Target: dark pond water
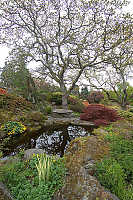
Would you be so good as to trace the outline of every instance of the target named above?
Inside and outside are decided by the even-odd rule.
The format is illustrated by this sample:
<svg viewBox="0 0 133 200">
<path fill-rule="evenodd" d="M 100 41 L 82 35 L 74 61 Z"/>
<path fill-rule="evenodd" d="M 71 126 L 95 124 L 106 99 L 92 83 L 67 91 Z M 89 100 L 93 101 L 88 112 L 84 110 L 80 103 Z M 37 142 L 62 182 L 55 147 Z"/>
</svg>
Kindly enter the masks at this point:
<svg viewBox="0 0 133 200">
<path fill-rule="evenodd" d="M 44 149 L 46 153 L 51 154 L 62 156 L 66 150 L 71 140 L 76 139 L 74 138 L 88 136 L 91 134 L 92 130 L 91 128 L 86 128 L 79 126 L 73 126 L 69 125 L 71 126 L 55 127 L 48 128 L 46 129 L 41 131 L 41 133 L 37 133 L 29 137 L 28 134 L 23 137 L 15 139 L 15 140 L 8 144 L 8 148 L 4 150 L 4 156 L 11 154 L 10 155 L 16 154 L 20 149 L 28 149 L 33 148 Z"/>
</svg>

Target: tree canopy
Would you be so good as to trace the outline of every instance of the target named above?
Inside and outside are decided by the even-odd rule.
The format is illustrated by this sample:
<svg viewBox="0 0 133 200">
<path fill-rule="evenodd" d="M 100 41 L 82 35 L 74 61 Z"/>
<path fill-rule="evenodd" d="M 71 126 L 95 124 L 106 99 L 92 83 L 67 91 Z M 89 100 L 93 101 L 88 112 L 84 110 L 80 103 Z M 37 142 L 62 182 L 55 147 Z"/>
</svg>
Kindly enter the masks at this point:
<svg viewBox="0 0 133 200">
<path fill-rule="evenodd" d="M 0 31 L 2 43 L 7 43 L 14 48 L 22 48 L 27 54 L 30 59 L 39 62 L 40 66 L 37 71 L 44 76 L 48 76 L 59 84 L 62 91 L 65 95 L 63 100 L 65 106 L 66 103 L 67 95 L 74 87 L 85 69 L 96 68 L 103 62 L 106 62 L 111 51 L 124 41 L 129 39 L 132 35 L 132 24 L 130 16 L 121 14 L 120 9 L 127 3 L 123 0 L 116 1 L 106 0 L 46 0 L 48 1 L 40 0 L 1 0 L 0 5 L 0 13 L 1 27 Z"/>
<path fill-rule="evenodd" d="M 133 56 L 133 36 L 130 40 L 126 40 L 115 49 L 114 48 L 109 56 L 108 54 L 108 62 L 104 63 L 103 62 L 103 68 L 99 70 L 93 70 L 92 68 L 91 72 L 85 71 L 85 76 L 87 79 L 89 83 L 87 84 L 94 88 L 103 90 L 107 95 L 109 99 L 117 102 L 124 108 L 128 102 L 129 96 L 127 90 L 128 92 L 128 85 L 129 87 L 128 81 L 133 75 L 132 76 Z M 115 98 L 110 94 L 113 94 L 107 91 L 112 90 L 115 94 Z M 106 66 L 105 68 L 104 66 L 105 64 Z"/>
</svg>

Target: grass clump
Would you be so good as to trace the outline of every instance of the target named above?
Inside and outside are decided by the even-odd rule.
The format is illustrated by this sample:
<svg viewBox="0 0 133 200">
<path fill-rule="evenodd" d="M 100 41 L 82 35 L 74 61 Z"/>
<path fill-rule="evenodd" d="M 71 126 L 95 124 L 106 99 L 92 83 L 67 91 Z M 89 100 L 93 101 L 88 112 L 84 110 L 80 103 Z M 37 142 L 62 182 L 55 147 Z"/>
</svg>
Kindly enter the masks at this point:
<svg viewBox="0 0 133 200">
<path fill-rule="evenodd" d="M 35 156 L 29 161 L 24 161 L 21 159 L 18 161 L 12 164 L 3 166 L 2 174 L 1 179 L 6 186 L 7 186 L 13 196 L 15 200 L 45 200 L 51 200 L 52 197 L 55 192 L 63 186 L 65 173 L 64 160 L 60 158 L 58 159 L 49 158 L 45 155 L 41 155 L 43 156 Z M 48 163 L 46 164 L 47 166 L 45 169 L 40 166 L 39 166 L 41 162 L 45 162 L 43 161 L 49 160 L 50 162 L 49 169 L 48 167 Z M 41 178 L 39 172 L 41 171 L 42 174 L 43 170 L 45 170 L 44 175 L 45 178 Z"/>
<path fill-rule="evenodd" d="M 44 181 L 44 183 L 48 181 L 50 178 L 50 172 L 53 160 L 53 158 L 45 154 L 41 154 L 39 157 L 37 154 L 38 164 L 36 164 L 37 169 L 38 171 L 39 179 L 40 183 L 42 179 Z"/>
</svg>

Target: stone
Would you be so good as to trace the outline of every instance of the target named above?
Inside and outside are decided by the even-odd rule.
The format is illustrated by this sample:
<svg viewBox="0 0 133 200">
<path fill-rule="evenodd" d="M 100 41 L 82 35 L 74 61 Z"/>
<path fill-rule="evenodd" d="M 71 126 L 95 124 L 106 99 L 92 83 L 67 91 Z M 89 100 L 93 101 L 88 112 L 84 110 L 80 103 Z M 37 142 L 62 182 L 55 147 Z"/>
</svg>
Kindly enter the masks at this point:
<svg viewBox="0 0 133 200">
<path fill-rule="evenodd" d="M 39 154 L 39 155 L 44 153 L 46 152 L 42 149 L 27 149 L 29 150 L 25 150 L 24 153 L 24 158 L 25 160 L 29 160 L 32 159 L 33 155 L 35 154 L 35 155 Z"/>
<path fill-rule="evenodd" d="M 94 128 L 94 123 L 92 122 L 87 121 L 78 119 L 72 119 L 71 121 L 71 125 L 84 126 L 88 127 L 93 126 Z"/>
<path fill-rule="evenodd" d="M 13 198 L 10 193 L 2 182 L 0 182 L 0 200 L 13 200 Z"/>
<path fill-rule="evenodd" d="M 73 117 L 73 111 L 72 110 L 62 109 L 54 109 L 52 113 L 52 116 L 56 118 L 56 117 L 60 118 L 65 117 Z"/>
<path fill-rule="evenodd" d="M 78 119 L 74 117 L 68 117 L 70 118 L 66 117 L 60 117 L 62 118 L 56 117 L 50 117 L 49 119 L 45 121 L 44 126 L 50 126 L 54 124 L 55 125 L 74 125 L 78 126 L 91 127 L 95 127 L 94 124 L 94 123 Z"/>
<path fill-rule="evenodd" d="M 81 138 L 77 138 L 72 141 L 71 141 L 66 153 L 65 154 L 66 166 L 68 170 L 68 172 L 65 180 L 65 184 L 54 196 L 52 200 L 97 200 L 95 199 L 102 200 L 120 200 L 113 194 L 112 194 L 104 189 L 94 175 L 95 171 L 95 164 L 97 160 L 101 159 L 104 155 L 108 154 L 108 144 L 103 141 L 99 140 L 99 138 L 95 136 L 89 136 L 87 137 Z"/>
</svg>

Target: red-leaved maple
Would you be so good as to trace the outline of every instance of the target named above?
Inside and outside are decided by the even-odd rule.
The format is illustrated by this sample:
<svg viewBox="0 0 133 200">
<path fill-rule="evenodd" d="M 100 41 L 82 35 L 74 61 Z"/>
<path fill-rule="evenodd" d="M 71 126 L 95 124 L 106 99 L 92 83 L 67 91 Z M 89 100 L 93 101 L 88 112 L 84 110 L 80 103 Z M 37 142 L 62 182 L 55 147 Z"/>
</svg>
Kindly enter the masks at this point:
<svg viewBox="0 0 133 200">
<path fill-rule="evenodd" d="M 83 112 L 80 116 L 80 119 L 83 120 L 94 122 L 95 125 L 98 126 L 103 125 L 107 125 L 111 122 L 116 122 L 114 121 L 120 120 L 120 116 L 117 113 L 117 111 L 111 108 L 109 108 L 101 104 L 92 104 L 88 105 L 88 107 L 84 109 L 84 114 Z"/>
</svg>

